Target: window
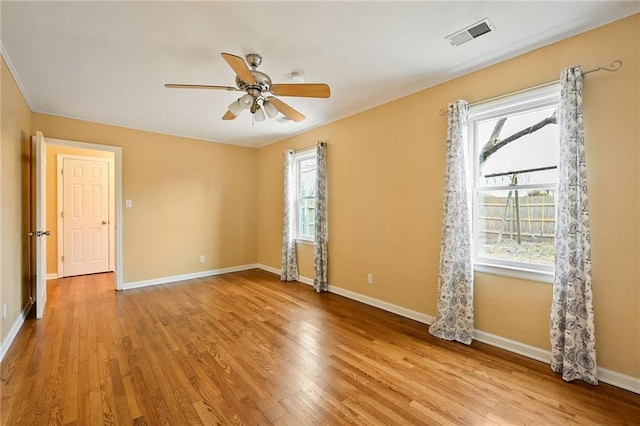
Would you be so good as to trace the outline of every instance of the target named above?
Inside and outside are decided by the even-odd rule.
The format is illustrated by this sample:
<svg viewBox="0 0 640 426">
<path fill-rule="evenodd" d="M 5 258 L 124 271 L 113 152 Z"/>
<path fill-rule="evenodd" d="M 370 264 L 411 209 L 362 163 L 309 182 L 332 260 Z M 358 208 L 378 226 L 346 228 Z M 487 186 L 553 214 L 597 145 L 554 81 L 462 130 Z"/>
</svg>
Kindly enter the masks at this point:
<svg viewBox="0 0 640 426">
<path fill-rule="evenodd" d="M 557 183 L 558 146 L 556 118 L 559 99 L 559 85 L 554 85 L 471 107 L 469 111 L 469 133 L 472 188 L 472 199 L 474 254 L 474 266 L 476 270 L 545 281 L 551 281 L 553 277 L 555 241 L 555 198 Z"/>
<path fill-rule="evenodd" d="M 296 240 L 314 241 L 315 221 L 316 174 L 317 165 L 316 150 L 314 149 L 301 152 L 295 154 L 294 163 L 294 170 L 296 198 Z"/>
</svg>

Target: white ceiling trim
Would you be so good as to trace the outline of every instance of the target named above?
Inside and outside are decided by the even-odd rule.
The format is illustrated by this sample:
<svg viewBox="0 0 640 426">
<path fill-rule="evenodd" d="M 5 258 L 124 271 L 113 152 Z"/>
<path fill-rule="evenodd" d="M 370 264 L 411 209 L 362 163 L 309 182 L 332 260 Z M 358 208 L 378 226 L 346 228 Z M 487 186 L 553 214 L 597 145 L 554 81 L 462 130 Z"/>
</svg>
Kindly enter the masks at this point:
<svg viewBox="0 0 640 426">
<path fill-rule="evenodd" d="M 243 148 L 256 149 L 260 147 L 256 147 L 247 145 L 240 145 L 236 143 L 200 138 L 184 134 L 162 132 L 152 129 L 127 126 L 115 123 L 99 121 L 65 115 L 62 115 L 45 111 L 32 110 L 33 113 L 43 114 L 61 118 L 82 121 L 95 124 L 121 128 L 134 131 L 138 131 L 162 135 L 178 137 L 198 141 L 204 141 Z M 267 144 L 263 146 L 269 145 Z"/>
<path fill-rule="evenodd" d="M 4 60 L 18 87 L 29 108 L 33 113 L 33 104 L 30 99 L 22 82 L 17 72 L 3 43 L 0 38 L 0 53 L 4 59 Z"/>
</svg>

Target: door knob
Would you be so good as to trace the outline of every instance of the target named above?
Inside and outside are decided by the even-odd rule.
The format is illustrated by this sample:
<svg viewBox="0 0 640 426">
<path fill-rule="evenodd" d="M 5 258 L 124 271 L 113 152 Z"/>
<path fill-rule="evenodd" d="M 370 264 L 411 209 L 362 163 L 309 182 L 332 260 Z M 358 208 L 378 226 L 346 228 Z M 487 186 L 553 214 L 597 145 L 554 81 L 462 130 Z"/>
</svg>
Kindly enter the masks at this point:
<svg viewBox="0 0 640 426">
<path fill-rule="evenodd" d="M 104 225 L 108 223 L 106 220 L 103 220 L 102 223 Z"/>
</svg>

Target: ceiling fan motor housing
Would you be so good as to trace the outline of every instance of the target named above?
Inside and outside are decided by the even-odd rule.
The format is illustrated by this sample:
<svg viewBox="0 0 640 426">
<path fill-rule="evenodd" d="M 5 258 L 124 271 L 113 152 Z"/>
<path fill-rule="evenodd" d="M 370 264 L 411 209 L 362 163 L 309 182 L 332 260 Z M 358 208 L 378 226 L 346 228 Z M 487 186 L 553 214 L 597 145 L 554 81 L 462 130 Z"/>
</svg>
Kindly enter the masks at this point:
<svg viewBox="0 0 640 426">
<path fill-rule="evenodd" d="M 256 89 L 260 91 L 260 92 L 269 91 L 272 83 L 270 77 L 266 74 L 255 70 L 251 70 L 251 74 L 253 75 L 255 80 L 255 84 L 249 84 L 236 76 L 236 84 L 238 88 L 248 92 L 251 89 Z"/>
<path fill-rule="evenodd" d="M 252 67 L 251 73 L 255 80 L 255 84 L 250 84 L 244 81 L 238 76 L 236 76 L 236 84 L 238 88 L 246 91 L 253 96 L 256 97 L 260 96 L 262 92 L 269 91 L 272 83 L 270 77 L 266 74 L 256 70 L 257 67 L 262 63 L 262 59 L 261 55 L 255 53 L 251 53 L 245 56 L 248 65 Z M 255 92 L 259 90 L 259 94 Z"/>
</svg>

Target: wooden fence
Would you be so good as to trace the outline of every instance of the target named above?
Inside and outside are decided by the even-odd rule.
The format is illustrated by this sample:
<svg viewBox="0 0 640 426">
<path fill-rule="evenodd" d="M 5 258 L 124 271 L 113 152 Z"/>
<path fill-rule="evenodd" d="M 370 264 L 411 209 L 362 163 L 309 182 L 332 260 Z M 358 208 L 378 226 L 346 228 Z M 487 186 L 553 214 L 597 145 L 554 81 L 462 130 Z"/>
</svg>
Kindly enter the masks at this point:
<svg viewBox="0 0 640 426">
<path fill-rule="evenodd" d="M 520 229 L 522 241 L 544 240 L 548 241 L 553 240 L 555 233 L 555 196 L 539 196 L 519 195 Z M 514 196 L 512 196 L 507 209 L 507 197 L 488 196 L 484 195 L 479 200 L 479 213 L 478 230 L 484 241 L 490 243 L 496 241 L 502 229 L 502 238 L 517 238 L 517 216 Z"/>
</svg>

